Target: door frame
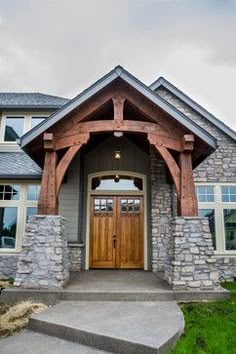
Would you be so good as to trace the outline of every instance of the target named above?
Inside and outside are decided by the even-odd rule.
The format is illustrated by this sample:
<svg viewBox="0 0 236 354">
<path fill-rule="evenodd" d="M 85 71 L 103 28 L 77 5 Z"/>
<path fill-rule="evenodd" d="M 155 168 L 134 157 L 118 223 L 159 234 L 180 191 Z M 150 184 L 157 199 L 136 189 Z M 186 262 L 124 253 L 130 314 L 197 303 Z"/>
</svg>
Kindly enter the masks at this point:
<svg viewBox="0 0 236 354">
<path fill-rule="evenodd" d="M 94 173 L 88 175 L 87 202 L 86 230 L 86 236 L 85 259 L 85 270 L 89 270 L 90 242 L 90 217 L 91 219 L 90 210 L 90 204 L 91 196 L 102 195 L 127 196 L 131 195 L 138 196 L 143 196 L 143 224 L 144 230 L 143 228 L 144 236 L 143 234 L 144 244 L 144 270 L 148 270 L 148 251 L 147 228 L 147 180 L 146 175 L 134 172 L 129 171 L 117 170 L 111 170 L 107 171 L 102 171 Z M 109 175 L 117 174 L 141 178 L 143 181 L 143 191 L 131 191 L 117 190 L 119 191 L 110 190 L 100 191 L 92 190 L 91 187 L 92 178 L 97 177 Z"/>
</svg>

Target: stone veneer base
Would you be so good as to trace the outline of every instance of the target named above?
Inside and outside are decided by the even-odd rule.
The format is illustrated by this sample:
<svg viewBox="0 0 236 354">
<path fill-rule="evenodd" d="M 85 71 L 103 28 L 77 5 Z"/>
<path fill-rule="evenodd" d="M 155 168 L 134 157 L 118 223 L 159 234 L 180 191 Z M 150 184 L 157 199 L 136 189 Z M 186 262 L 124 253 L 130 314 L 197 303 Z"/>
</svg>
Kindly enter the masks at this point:
<svg viewBox="0 0 236 354">
<path fill-rule="evenodd" d="M 171 234 L 165 273 L 165 278 L 173 287 L 173 289 L 184 290 L 214 290 L 219 289 L 220 285 L 219 280 L 219 273 L 217 269 L 212 242 L 208 219 L 203 217 L 174 217 L 171 222 Z"/>
<path fill-rule="evenodd" d="M 57 215 L 33 215 L 29 217 L 26 225 L 24 241 L 22 247 L 22 251 L 19 257 L 16 276 L 14 285 L 26 288 L 61 288 L 65 286 L 69 279 L 69 268 L 67 242 L 66 230 L 64 217 Z"/>
</svg>

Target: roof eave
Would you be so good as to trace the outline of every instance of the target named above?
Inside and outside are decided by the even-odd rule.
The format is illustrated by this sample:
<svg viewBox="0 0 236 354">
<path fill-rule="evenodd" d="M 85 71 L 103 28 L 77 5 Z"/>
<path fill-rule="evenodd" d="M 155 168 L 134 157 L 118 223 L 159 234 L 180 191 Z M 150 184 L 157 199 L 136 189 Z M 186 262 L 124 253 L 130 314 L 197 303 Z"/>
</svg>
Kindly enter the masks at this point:
<svg viewBox="0 0 236 354">
<path fill-rule="evenodd" d="M 212 114 L 180 90 L 164 78 L 160 76 L 160 78 L 150 85 L 149 88 L 154 91 L 158 89 L 161 86 L 168 90 L 191 107 L 194 110 L 200 114 L 225 133 L 226 134 L 236 141 L 236 132 L 226 125 L 219 119 Z"/>
<path fill-rule="evenodd" d="M 27 144 L 38 136 L 78 106 L 84 102 L 117 78 L 120 77 L 126 82 L 135 88 L 139 92 L 143 94 L 147 98 L 164 110 L 172 116 L 183 125 L 198 136 L 215 150 L 217 146 L 216 139 L 203 129 L 196 124 L 161 97 L 156 95 L 154 91 L 149 88 L 121 67 L 118 66 L 87 89 L 70 101 L 59 110 L 50 116 L 42 123 L 21 137 L 20 142 L 21 147 L 25 150 L 24 148 Z"/>
</svg>

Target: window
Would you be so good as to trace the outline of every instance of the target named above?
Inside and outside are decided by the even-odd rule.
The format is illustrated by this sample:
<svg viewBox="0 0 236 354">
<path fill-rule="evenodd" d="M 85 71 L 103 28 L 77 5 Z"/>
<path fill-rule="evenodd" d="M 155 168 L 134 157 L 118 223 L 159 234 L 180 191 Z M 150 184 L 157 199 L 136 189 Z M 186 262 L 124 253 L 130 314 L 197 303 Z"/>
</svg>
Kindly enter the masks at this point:
<svg viewBox="0 0 236 354">
<path fill-rule="evenodd" d="M 210 202 L 214 202 L 215 198 L 214 197 L 214 186 L 197 186 L 196 188 L 196 192 L 198 200 L 199 203 L 205 202 L 203 203 Z"/>
<path fill-rule="evenodd" d="M 15 248 L 16 238 L 17 218 L 17 207 L 0 207 L 0 248 L 11 248 L 9 249 Z"/>
<path fill-rule="evenodd" d="M 6 117 L 4 140 L 4 141 L 9 142 L 15 141 L 23 135 L 24 125 L 24 117 Z"/>
<path fill-rule="evenodd" d="M 21 242 L 24 234 L 25 222 L 28 216 L 32 215 L 37 213 L 37 203 L 40 186 L 39 184 L 14 184 L 16 183 L 9 184 L 5 183 L 0 185 L 0 248 L 1 252 L 11 252 L 20 251 Z"/>
<path fill-rule="evenodd" d="M 236 202 L 236 186 L 221 186 L 221 198 L 222 202 Z"/>
<path fill-rule="evenodd" d="M 3 184 L 5 185 L 0 185 L 0 200 L 19 200 L 20 185 L 13 185 Z"/>
<path fill-rule="evenodd" d="M 35 127 L 47 118 L 47 116 L 33 115 L 26 114 L 24 115 L 18 114 L 20 115 L 14 114 L 16 115 L 3 115 L 1 119 L 0 120 L 0 142 L 3 143 L 8 143 L 12 145 L 13 146 L 12 142 L 16 144 L 16 140 L 18 139 L 24 134 L 31 129 Z"/>
<path fill-rule="evenodd" d="M 198 214 L 199 212 L 199 216 L 206 217 L 208 218 L 209 222 L 210 231 L 212 235 L 212 240 L 214 249 L 216 249 L 216 240 L 215 223 L 215 210 L 213 209 L 199 209 Z"/>
<path fill-rule="evenodd" d="M 236 209 L 224 209 L 224 218 L 225 238 L 225 246 L 226 250 L 236 250 Z"/>
<path fill-rule="evenodd" d="M 28 185 L 27 188 L 27 200 L 38 200 L 40 189 L 40 185 Z"/>
<path fill-rule="evenodd" d="M 141 178 L 134 178 L 129 176 L 125 176 L 113 175 L 115 176 L 110 176 L 96 177 L 92 179 L 92 190 L 132 190 L 134 191 L 143 190 L 143 182 Z"/>
<path fill-rule="evenodd" d="M 113 210 L 113 199 L 109 198 L 94 198 L 94 211 L 97 212 L 101 213 L 102 212 L 112 212 Z"/>
<path fill-rule="evenodd" d="M 35 127 L 43 121 L 44 121 L 46 117 L 40 117 L 32 116 L 31 119 L 31 129 Z"/>
<path fill-rule="evenodd" d="M 236 184 L 228 184 L 213 183 L 208 185 L 206 184 L 202 185 L 198 184 L 196 186 L 196 190 L 198 197 L 199 215 L 208 217 L 213 243 L 215 250 L 218 254 L 225 254 L 236 255 Z"/>
<path fill-rule="evenodd" d="M 121 212 L 124 213 L 131 213 L 140 212 L 140 200 L 139 198 L 131 199 L 132 198 L 128 198 L 126 199 L 121 199 L 121 203 L 120 208 L 121 206 Z"/>
</svg>

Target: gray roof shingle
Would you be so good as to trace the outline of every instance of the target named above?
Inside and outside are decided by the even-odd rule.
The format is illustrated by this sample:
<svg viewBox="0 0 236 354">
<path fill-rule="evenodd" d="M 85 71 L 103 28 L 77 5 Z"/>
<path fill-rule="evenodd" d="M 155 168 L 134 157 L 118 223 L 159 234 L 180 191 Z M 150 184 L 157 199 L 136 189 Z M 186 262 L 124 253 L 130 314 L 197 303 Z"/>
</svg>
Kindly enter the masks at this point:
<svg viewBox="0 0 236 354">
<path fill-rule="evenodd" d="M 39 93 L 24 93 L 0 92 L 0 108 L 59 108 L 61 107 L 69 101 L 69 99 L 61 97 L 55 96 Z"/>
<path fill-rule="evenodd" d="M 28 155 L 23 152 L 0 152 L 0 178 L 40 178 L 42 174 L 42 170 L 41 169 Z"/>
</svg>

